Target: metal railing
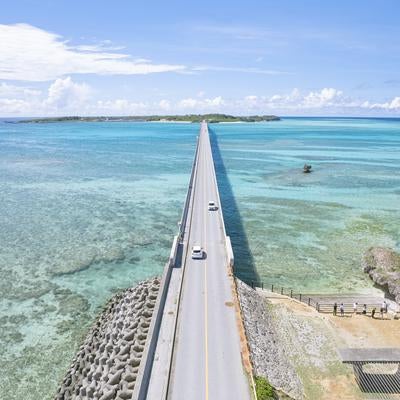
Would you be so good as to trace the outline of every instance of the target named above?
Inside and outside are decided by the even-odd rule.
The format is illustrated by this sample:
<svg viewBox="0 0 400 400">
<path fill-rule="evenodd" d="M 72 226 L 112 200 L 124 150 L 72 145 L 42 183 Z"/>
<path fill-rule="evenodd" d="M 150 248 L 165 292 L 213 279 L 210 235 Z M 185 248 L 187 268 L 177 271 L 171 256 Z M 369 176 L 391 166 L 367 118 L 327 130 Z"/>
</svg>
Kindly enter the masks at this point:
<svg viewBox="0 0 400 400">
<path fill-rule="evenodd" d="M 250 285 L 254 289 L 259 288 L 263 290 L 266 290 L 295 299 L 314 308 L 319 312 L 324 313 L 333 313 L 335 302 L 325 302 L 310 295 L 299 293 L 290 288 L 279 286 L 272 284 L 266 284 L 263 282 L 257 282 L 251 281 Z M 364 304 L 365 306 L 365 314 L 371 314 L 374 308 L 377 316 L 379 315 L 382 304 L 380 303 L 364 303 L 361 298 L 357 305 L 356 312 L 359 313 L 364 313 Z M 339 301 L 337 303 L 337 314 L 341 314 L 340 305 L 343 304 L 343 313 L 345 314 L 354 313 L 354 303 L 347 303 Z M 333 294 L 330 296 L 340 298 L 340 294 L 337 295 Z M 387 309 L 383 311 L 386 313 Z"/>
<path fill-rule="evenodd" d="M 253 289 L 260 288 L 263 290 L 269 290 L 274 293 L 276 293 L 287 296 L 291 298 L 296 299 L 308 305 L 313 307 L 318 310 L 319 303 L 311 296 L 300 293 L 295 292 L 293 289 L 289 289 L 281 286 L 277 286 L 272 284 L 264 284 L 264 282 L 256 282 L 252 281 L 251 286 Z"/>
</svg>

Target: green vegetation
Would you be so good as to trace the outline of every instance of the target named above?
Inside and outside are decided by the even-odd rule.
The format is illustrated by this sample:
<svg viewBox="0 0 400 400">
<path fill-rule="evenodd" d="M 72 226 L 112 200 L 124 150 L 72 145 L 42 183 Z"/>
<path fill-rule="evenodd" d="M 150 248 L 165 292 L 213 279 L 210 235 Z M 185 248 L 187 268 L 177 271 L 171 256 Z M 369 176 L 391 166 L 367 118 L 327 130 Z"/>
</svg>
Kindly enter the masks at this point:
<svg viewBox="0 0 400 400">
<path fill-rule="evenodd" d="M 187 122 L 198 123 L 205 120 L 209 123 L 232 122 L 252 122 L 275 121 L 281 120 L 280 118 L 272 115 L 236 116 L 224 114 L 190 114 L 186 115 L 172 115 L 162 116 L 158 115 L 144 116 L 121 116 L 123 117 L 112 116 L 108 117 L 104 116 L 86 117 L 74 116 L 60 117 L 38 118 L 17 121 L 20 123 L 46 123 L 69 122 L 125 122 L 129 121 L 146 122 Z"/>
<path fill-rule="evenodd" d="M 274 393 L 274 389 L 267 380 L 266 378 L 262 377 L 255 377 L 254 380 L 255 380 L 256 388 L 257 399 L 260 400 L 274 400 L 275 398 Z"/>
</svg>

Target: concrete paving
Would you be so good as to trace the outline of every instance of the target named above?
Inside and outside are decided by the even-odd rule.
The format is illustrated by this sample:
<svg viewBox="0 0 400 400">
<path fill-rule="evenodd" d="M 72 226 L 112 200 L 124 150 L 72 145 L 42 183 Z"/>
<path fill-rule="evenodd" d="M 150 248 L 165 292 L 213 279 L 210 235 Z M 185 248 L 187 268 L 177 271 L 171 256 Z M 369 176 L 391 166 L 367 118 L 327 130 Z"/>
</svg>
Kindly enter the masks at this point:
<svg viewBox="0 0 400 400">
<path fill-rule="evenodd" d="M 344 348 L 339 350 L 343 363 L 400 363 L 400 348 Z"/>
<path fill-rule="evenodd" d="M 193 199 L 193 211 L 190 229 L 186 238 L 189 250 L 184 258 L 183 279 L 172 365 L 169 381 L 168 399 L 179 400 L 213 399 L 224 400 L 246 400 L 251 398 L 249 385 L 241 360 L 240 342 L 235 313 L 231 279 L 228 274 L 225 234 L 221 210 L 221 204 L 217 204 L 218 210 L 208 211 L 208 201 L 218 201 L 217 186 L 208 132 L 207 124 L 203 123 L 200 130 L 198 164 Z M 193 245 L 201 245 L 206 254 L 202 260 L 191 259 L 191 249 Z"/>
</svg>

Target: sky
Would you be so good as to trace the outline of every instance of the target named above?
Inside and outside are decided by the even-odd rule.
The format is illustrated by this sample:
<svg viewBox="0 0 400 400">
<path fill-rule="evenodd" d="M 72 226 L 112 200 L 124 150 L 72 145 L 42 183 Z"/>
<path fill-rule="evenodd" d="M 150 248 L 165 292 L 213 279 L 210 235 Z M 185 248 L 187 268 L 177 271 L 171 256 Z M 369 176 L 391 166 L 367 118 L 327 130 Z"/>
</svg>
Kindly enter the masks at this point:
<svg viewBox="0 0 400 400">
<path fill-rule="evenodd" d="M 173 114 L 219 112 L 240 115 L 263 114 L 315 116 L 400 116 L 400 0 L 245 0 L 160 1 L 106 0 L 2 0 L 0 15 L 0 116 L 124 115 Z"/>
</svg>

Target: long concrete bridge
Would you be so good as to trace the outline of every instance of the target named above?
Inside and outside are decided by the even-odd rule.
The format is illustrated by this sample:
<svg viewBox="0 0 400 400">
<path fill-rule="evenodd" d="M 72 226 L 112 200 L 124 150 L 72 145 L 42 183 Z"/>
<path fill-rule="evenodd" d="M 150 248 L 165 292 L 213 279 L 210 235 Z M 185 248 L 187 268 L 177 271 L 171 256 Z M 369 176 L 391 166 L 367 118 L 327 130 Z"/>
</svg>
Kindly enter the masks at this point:
<svg viewBox="0 0 400 400">
<path fill-rule="evenodd" d="M 179 234 L 175 237 L 168 262 L 165 268 L 144 354 L 141 364 L 133 398 L 141 400 L 195 400 L 199 399 L 238 400 L 246 400 L 251 398 L 251 393 L 248 374 L 243 365 L 242 358 L 244 336 L 241 330 L 241 322 L 237 302 L 234 279 L 232 274 L 233 254 L 229 238 L 226 234 L 207 125 L 204 121 L 200 129 L 186 200 L 180 224 Z M 201 246 L 204 254 L 201 260 L 192 258 L 192 246 Z M 208 201 L 214 201 L 217 206 L 215 210 L 209 210 Z"/>
</svg>

